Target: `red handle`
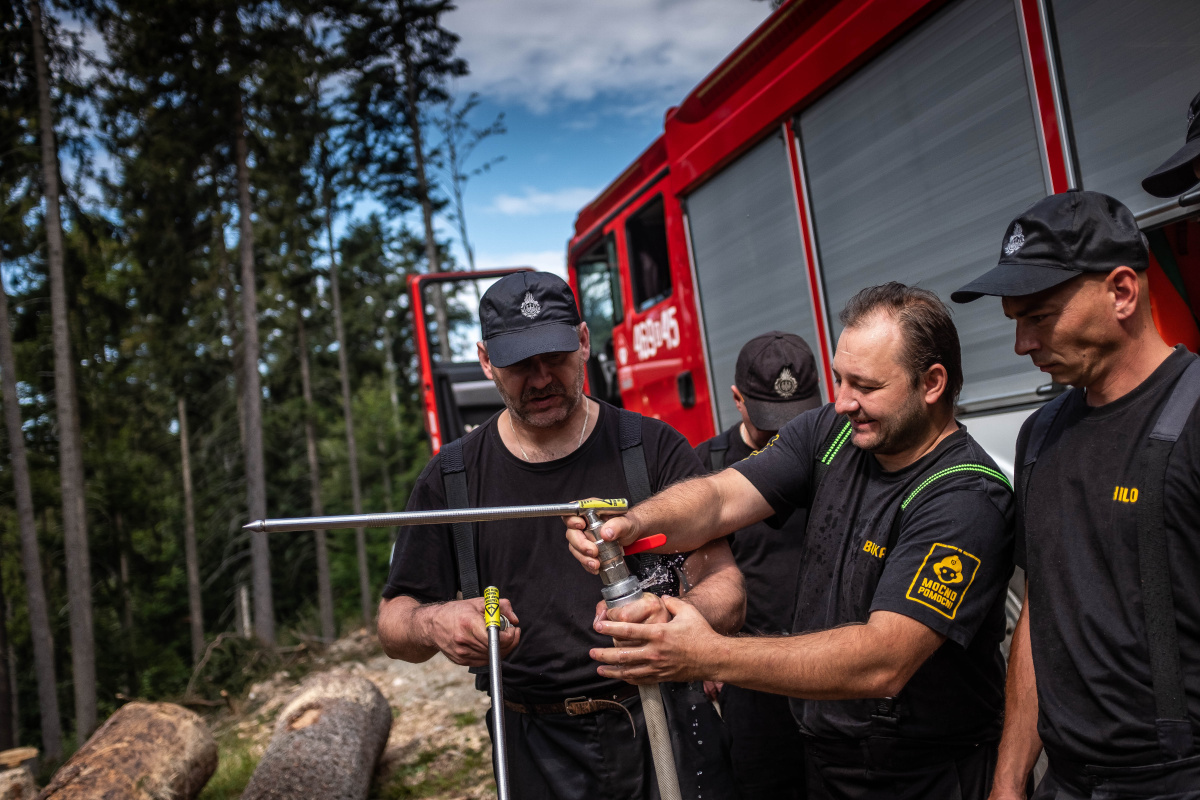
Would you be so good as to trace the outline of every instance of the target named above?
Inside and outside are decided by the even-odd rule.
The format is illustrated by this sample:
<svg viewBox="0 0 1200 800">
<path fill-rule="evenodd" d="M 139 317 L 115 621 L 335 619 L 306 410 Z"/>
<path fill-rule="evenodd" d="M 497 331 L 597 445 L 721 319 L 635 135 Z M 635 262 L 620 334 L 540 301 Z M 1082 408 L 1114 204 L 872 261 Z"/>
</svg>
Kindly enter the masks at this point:
<svg viewBox="0 0 1200 800">
<path fill-rule="evenodd" d="M 666 544 L 667 538 L 665 534 L 658 533 L 638 539 L 630 545 L 624 548 L 624 555 L 631 555 L 652 549 Z"/>
</svg>

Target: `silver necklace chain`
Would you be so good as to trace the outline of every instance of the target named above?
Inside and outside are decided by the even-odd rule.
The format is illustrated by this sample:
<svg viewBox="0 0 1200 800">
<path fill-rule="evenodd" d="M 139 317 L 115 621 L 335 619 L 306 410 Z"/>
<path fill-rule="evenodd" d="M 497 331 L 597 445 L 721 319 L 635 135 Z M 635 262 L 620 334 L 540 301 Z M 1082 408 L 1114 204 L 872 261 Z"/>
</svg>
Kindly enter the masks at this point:
<svg viewBox="0 0 1200 800">
<path fill-rule="evenodd" d="M 590 405 L 585 395 L 583 401 L 585 405 L 585 415 L 579 439 L 576 448 L 577 449 L 582 445 L 586 431 L 590 413 Z M 509 420 L 510 428 L 521 452 L 523 459 L 528 462 L 532 462 L 523 447 L 512 421 L 513 411 L 509 410 Z"/>
</svg>

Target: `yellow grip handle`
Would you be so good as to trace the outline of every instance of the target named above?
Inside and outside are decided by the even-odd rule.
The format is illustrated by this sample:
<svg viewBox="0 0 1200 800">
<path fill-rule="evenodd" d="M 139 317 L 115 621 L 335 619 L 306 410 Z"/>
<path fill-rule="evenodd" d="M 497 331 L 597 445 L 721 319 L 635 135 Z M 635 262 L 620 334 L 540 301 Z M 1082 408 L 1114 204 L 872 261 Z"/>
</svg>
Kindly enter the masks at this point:
<svg viewBox="0 0 1200 800">
<path fill-rule="evenodd" d="M 502 627 L 502 617 L 500 613 L 500 596 L 497 587 L 493 586 L 489 586 L 484 590 L 485 612 L 485 627 Z"/>
<path fill-rule="evenodd" d="M 580 509 L 585 510 L 589 509 L 598 510 L 624 511 L 628 509 L 628 503 L 626 499 L 590 499 L 578 501 Z"/>
</svg>

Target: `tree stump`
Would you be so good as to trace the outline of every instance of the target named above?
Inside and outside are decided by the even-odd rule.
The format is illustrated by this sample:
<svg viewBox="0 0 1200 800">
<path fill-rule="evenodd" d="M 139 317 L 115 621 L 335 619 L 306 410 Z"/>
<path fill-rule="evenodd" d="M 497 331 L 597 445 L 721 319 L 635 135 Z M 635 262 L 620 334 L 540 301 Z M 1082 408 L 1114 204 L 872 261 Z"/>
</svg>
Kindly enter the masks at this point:
<svg viewBox="0 0 1200 800">
<path fill-rule="evenodd" d="M 217 744 L 199 715 L 180 706 L 167 703 L 130 702 L 117 710 L 54 776 L 39 796 L 39 800 L 84 800 L 88 798 L 119 798 L 123 800 L 191 800 L 198 795 L 215 770 L 218 762 Z"/>
<path fill-rule="evenodd" d="M 389 705 L 377 687 L 365 678 L 334 672 L 313 676 L 301 685 L 297 694 L 280 712 L 271 742 L 242 796 L 242 800 L 304 800 L 365 800 L 376 763 L 388 739 L 392 718 Z"/>
</svg>

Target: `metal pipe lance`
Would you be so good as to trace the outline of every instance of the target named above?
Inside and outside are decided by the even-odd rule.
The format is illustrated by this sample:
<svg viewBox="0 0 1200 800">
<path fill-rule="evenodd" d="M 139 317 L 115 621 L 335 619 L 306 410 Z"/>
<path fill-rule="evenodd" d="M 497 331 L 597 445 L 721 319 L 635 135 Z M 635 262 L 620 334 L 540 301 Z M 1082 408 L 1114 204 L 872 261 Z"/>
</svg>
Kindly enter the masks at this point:
<svg viewBox="0 0 1200 800">
<path fill-rule="evenodd" d="M 489 675 L 492 703 L 494 736 L 493 741 L 495 772 L 498 800 L 509 800 L 508 764 L 504 722 L 504 706 L 499 635 L 504 626 L 505 619 L 500 613 L 500 599 L 498 589 L 490 585 L 484 592 L 484 611 L 488 640 Z"/>
<path fill-rule="evenodd" d="M 628 508 L 626 499 L 577 500 L 560 504 L 511 506 L 328 516 L 257 520 L 244 525 L 245 530 L 273 533 L 341 529 L 393 527 L 407 525 L 446 524 L 460 522 L 476 522 L 543 517 L 583 515 L 587 510 L 624 513 Z"/>
<path fill-rule="evenodd" d="M 651 747 L 652 759 L 661 800 L 682 800 L 660 684 L 638 686 Z M 620 544 L 601 539 L 600 532 L 603 522 L 595 510 L 589 509 L 584 511 L 589 533 L 598 544 L 600 568 L 599 573 L 603 583 L 602 593 L 607 607 L 612 608 L 628 604 L 640 599 L 643 593 L 640 583 L 628 570 Z"/>
</svg>

